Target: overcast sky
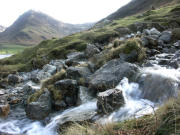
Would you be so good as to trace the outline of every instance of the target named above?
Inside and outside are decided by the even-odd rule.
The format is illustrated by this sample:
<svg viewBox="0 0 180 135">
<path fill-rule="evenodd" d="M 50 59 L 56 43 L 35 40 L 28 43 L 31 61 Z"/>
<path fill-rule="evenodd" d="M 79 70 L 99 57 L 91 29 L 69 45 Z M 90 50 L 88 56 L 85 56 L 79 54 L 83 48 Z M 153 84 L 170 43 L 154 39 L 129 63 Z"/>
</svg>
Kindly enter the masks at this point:
<svg viewBox="0 0 180 135">
<path fill-rule="evenodd" d="M 128 3 L 131 0 L 1 0 L 0 3 L 0 25 L 8 26 L 12 24 L 18 17 L 26 11 L 30 10 L 31 9 L 43 12 L 53 17 L 58 20 L 68 23 L 79 24 L 77 23 L 93 22 L 97 21 L 101 19 L 114 12 L 122 6 Z"/>
</svg>

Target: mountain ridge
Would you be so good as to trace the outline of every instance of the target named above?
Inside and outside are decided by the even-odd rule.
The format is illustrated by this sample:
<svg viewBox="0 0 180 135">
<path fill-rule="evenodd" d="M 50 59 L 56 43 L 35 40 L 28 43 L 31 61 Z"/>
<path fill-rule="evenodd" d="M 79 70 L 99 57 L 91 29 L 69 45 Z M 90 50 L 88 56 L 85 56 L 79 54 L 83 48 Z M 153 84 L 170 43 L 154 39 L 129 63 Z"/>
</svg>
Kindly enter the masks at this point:
<svg viewBox="0 0 180 135">
<path fill-rule="evenodd" d="M 3 32 L 0 35 L 0 43 L 12 43 L 26 45 L 35 45 L 39 43 L 44 40 L 54 38 L 61 38 L 68 35 L 85 30 L 90 28 L 92 26 L 90 25 L 84 24 L 86 25 L 76 25 L 62 22 L 55 19 L 51 17 L 50 16 L 38 11 L 30 10 L 23 14 L 9 27 Z"/>
</svg>

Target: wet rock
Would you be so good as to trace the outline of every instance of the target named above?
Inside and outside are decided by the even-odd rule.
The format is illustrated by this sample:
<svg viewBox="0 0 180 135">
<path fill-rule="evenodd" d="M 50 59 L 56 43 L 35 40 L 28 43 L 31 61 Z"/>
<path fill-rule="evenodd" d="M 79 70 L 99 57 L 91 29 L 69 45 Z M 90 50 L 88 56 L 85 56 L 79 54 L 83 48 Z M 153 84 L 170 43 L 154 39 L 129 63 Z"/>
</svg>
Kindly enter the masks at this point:
<svg viewBox="0 0 180 135">
<path fill-rule="evenodd" d="M 78 95 L 79 93 L 78 98 L 78 104 L 86 103 L 87 102 L 91 100 L 92 100 L 91 93 L 88 88 L 83 86 L 79 86 L 79 91 Z"/>
<path fill-rule="evenodd" d="M 30 119 L 41 120 L 48 116 L 51 111 L 51 99 L 49 91 L 47 89 L 43 91 L 45 92 L 40 96 L 36 102 L 32 102 L 27 105 L 25 110 L 26 112 L 26 114 Z"/>
<path fill-rule="evenodd" d="M 149 42 L 147 38 L 146 37 L 142 37 L 141 39 L 143 47 L 144 46 L 145 47 L 149 45 Z"/>
<path fill-rule="evenodd" d="M 21 77 L 19 75 L 11 74 L 9 75 L 8 76 L 8 83 L 14 85 L 21 82 Z"/>
<path fill-rule="evenodd" d="M 163 102 L 168 100 L 169 98 L 177 96 L 178 94 L 179 87 L 178 84 L 179 83 L 174 76 L 178 72 L 174 72 L 174 70 L 162 68 L 163 69 L 155 69 L 151 67 L 149 68 L 145 68 L 140 75 L 137 80 L 138 84 L 139 84 L 140 88 L 142 91 L 142 98 L 147 99 L 153 102 L 159 103 L 163 103 Z"/>
<path fill-rule="evenodd" d="M 31 80 L 36 83 L 39 83 L 40 81 L 40 79 L 37 74 L 39 73 L 32 73 L 31 76 Z"/>
<path fill-rule="evenodd" d="M 48 64 L 47 64 L 43 66 L 43 71 L 46 72 L 50 73 L 52 75 L 56 73 L 56 67 L 52 65 Z"/>
<path fill-rule="evenodd" d="M 5 91 L 1 89 L 0 90 L 0 96 L 5 94 Z"/>
<path fill-rule="evenodd" d="M 100 52 L 100 51 L 96 46 L 92 44 L 88 44 L 85 51 L 85 54 L 87 58 L 91 57 Z"/>
<path fill-rule="evenodd" d="M 10 111 L 10 107 L 9 104 L 2 105 L 1 103 L 0 108 L 0 117 L 7 117 Z"/>
<path fill-rule="evenodd" d="M 67 76 L 68 78 L 78 80 L 80 78 L 86 78 L 90 75 L 92 74 L 88 67 L 69 67 L 67 70 Z"/>
<path fill-rule="evenodd" d="M 177 41 L 177 42 L 172 45 L 176 48 L 179 49 L 180 49 L 180 41 Z"/>
<path fill-rule="evenodd" d="M 135 64 L 131 64 L 126 62 L 124 62 L 120 59 L 114 59 L 116 60 L 112 60 L 107 63 L 98 70 L 91 76 L 90 75 L 90 80 L 89 85 L 91 90 L 98 91 L 106 91 L 104 90 L 112 88 L 118 84 L 120 80 L 121 80 L 125 77 L 126 77 L 131 80 L 132 80 L 135 75 L 139 70 L 137 66 Z"/>
<path fill-rule="evenodd" d="M 169 43 L 171 41 L 172 33 L 171 31 L 164 31 L 163 33 L 162 31 L 161 37 L 160 35 L 159 40 L 161 40 L 166 43 Z"/>
<path fill-rule="evenodd" d="M 18 104 L 21 100 L 17 97 L 10 97 L 9 99 L 8 97 L 9 104 L 12 105 Z"/>
<path fill-rule="evenodd" d="M 174 57 L 171 58 L 169 65 L 177 69 L 178 68 L 180 67 L 180 50 L 179 50 L 175 53 Z"/>
<path fill-rule="evenodd" d="M 109 90 L 108 90 L 104 92 L 99 93 L 97 97 L 97 101 L 98 99 L 97 103 L 98 113 L 103 114 L 108 114 L 118 109 L 124 105 L 125 103 L 123 95 L 121 90 L 117 89 L 111 89 Z"/>
</svg>

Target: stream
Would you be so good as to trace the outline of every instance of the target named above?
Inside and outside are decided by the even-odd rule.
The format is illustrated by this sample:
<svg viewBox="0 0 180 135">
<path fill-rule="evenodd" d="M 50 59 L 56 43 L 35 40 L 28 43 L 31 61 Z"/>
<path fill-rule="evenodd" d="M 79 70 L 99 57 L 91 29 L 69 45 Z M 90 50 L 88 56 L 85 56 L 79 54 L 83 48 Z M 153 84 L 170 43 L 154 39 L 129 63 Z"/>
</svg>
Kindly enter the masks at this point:
<svg viewBox="0 0 180 135">
<path fill-rule="evenodd" d="M 36 121 L 28 119 L 25 112 L 23 107 L 19 106 L 12 108 L 10 113 L 8 117 L 4 119 L 0 118 L 0 134 L 3 133 L 13 135 L 46 135 L 44 134 L 51 135 L 58 135 L 57 130 L 58 126 L 66 122 L 71 121 L 79 121 L 88 119 L 92 119 L 97 122 L 103 124 L 113 122 L 121 121 L 135 117 L 140 117 L 146 114 L 154 113 L 158 106 L 169 98 L 169 96 L 177 96 L 180 82 L 180 70 L 171 68 L 167 66 L 161 66 L 156 62 L 161 58 L 157 57 L 157 59 L 154 59 L 154 64 L 151 60 L 152 66 L 142 67 L 140 72 L 137 76 L 137 82 L 131 82 L 126 78 L 119 80 L 119 84 L 115 87 L 122 90 L 125 101 L 125 105 L 118 110 L 114 112 L 109 115 L 101 117 L 97 115 L 96 109 L 97 109 L 96 102 L 97 104 L 97 99 L 90 97 L 89 93 L 80 91 L 80 98 L 84 100 L 79 106 L 73 107 L 61 112 L 52 113 L 47 120 L 43 121 Z M 33 84 L 33 87 L 40 87 L 37 85 Z M 163 88 L 167 87 L 167 89 Z M 31 83 L 28 84 L 32 85 Z"/>
</svg>

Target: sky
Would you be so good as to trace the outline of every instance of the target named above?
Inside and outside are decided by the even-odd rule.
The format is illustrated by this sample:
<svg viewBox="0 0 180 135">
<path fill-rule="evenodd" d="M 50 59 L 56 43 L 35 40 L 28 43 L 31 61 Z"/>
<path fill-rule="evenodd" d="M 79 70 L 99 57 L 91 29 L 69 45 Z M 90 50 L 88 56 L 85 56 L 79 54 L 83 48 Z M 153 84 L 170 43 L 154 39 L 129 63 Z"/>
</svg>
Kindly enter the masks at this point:
<svg viewBox="0 0 180 135">
<path fill-rule="evenodd" d="M 90 22 L 94 22 L 98 21 L 119 9 L 121 7 L 129 2 L 131 0 L 0 0 L 0 25 L 6 26 L 7 27 L 11 25 L 17 18 L 25 12 L 31 9 L 45 13 L 60 21 L 73 24 L 80 24 Z"/>
</svg>

